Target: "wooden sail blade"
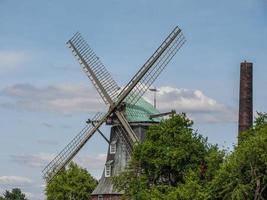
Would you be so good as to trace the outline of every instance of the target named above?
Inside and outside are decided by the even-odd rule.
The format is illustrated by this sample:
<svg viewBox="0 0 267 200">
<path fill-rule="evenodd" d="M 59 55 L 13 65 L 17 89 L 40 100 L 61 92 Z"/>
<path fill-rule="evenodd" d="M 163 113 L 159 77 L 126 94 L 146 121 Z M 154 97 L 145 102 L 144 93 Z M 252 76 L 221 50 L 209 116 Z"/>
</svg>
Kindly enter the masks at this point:
<svg viewBox="0 0 267 200">
<path fill-rule="evenodd" d="M 126 86 L 120 93 L 118 99 L 117 104 L 120 104 L 123 100 L 130 104 L 135 104 L 142 96 L 153 83 L 173 57 L 175 55 L 185 42 L 185 38 L 179 28 L 175 26 L 175 28 L 164 41 L 160 46 L 135 75 Z"/>
<path fill-rule="evenodd" d="M 112 105 L 116 100 L 116 96 L 117 98 L 119 88 L 117 84 L 111 76 L 110 74 L 102 63 L 99 58 L 90 47 L 87 42 L 83 39 L 80 33 L 76 33 L 67 43 L 67 44 L 79 62 L 82 67 L 83 70 L 89 78 L 100 95 L 104 101 L 107 105 Z"/>
<path fill-rule="evenodd" d="M 65 148 L 43 169 L 43 177 L 47 182 L 51 181 L 56 174 L 69 163 L 72 159 L 79 151 L 92 136 L 102 124 L 106 121 L 107 115 L 107 114 L 103 116 L 101 113 L 97 113 L 92 119 L 99 122 L 93 125 L 89 124 L 73 138 Z"/>
<path fill-rule="evenodd" d="M 122 127 L 123 127 L 127 134 L 126 135 L 127 140 L 131 143 L 132 147 L 133 145 L 134 144 L 139 141 L 139 139 L 136 135 L 132 129 L 130 125 L 125 117 L 122 112 L 118 111 L 115 112 L 118 119 Z"/>
</svg>

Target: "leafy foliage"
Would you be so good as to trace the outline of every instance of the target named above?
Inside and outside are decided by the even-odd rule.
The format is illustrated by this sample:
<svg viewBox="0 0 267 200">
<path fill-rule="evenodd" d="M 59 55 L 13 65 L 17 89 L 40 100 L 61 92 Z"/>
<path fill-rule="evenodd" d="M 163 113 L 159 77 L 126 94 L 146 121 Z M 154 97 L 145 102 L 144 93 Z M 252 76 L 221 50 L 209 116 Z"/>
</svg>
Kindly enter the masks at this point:
<svg viewBox="0 0 267 200">
<path fill-rule="evenodd" d="M 19 188 L 15 188 L 10 191 L 6 190 L 3 197 L 0 196 L 0 200 L 27 200 L 25 194 L 23 194 Z"/>
<path fill-rule="evenodd" d="M 53 178 L 51 182 L 47 185 L 46 190 L 47 200 L 64 200 L 73 199 L 86 200 L 90 199 L 90 196 L 97 184 L 97 182 L 87 171 L 87 170 L 80 167 L 76 164 L 72 162 L 71 162 L 67 169 L 62 170 L 55 178 Z"/>
<path fill-rule="evenodd" d="M 134 199 L 142 200 L 143 199 L 168 199 L 172 200 L 181 199 L 207 199 L 207 193 L 204 184 L 212 179 L 223 160 L 224 152 L 218 150 L 217 146 L 209 145 L 206 139 L 195 132 L 192 128 L 193 122 L 187 118 L 183 112 L 182 114 L 176 115 L 169 119 L 162 121 L 159 125 L 150 127 L 147 132 L 145 141 L 135 147 L 130 164 L 128 169 L 119 176 L 114 179 L 115 184 L 118 189 L 125 191 L 125 196 Z"/>
<path fill-rule="evenodd" d="M 215 177 L 210 186 L 210 193 L 213 199 L 231 199 L 236 200 L 251 199 L 258 200 L 263 199 L 267 199 L 267 113 L 258 113 L 259 117 L 255 121 L 255 126 L 251 129 L 241 134 L 241 140 L 238 146 L 231 155 L 227 158 Z"/>
<path fill-rule="evenodd" d="M 208 144 L 206 138 L 204 138 L 192 129 L 193 122 L 187 118 L 185 114 L 174 115 L 172 118 L 162 121 L 159 125 L 150 127 L 146 134 L 146 138 L 144 142 L 135 147 L 131 160 L 127 169 L 118 176 L 114 178 L 114 182 L 117 189 L 125 192 L 124 198 L 136 200 L 155 200 L 159 199 L 178 200 L 238 200 L 249 199 L 260 200 L 267 199 L 267 113 L 258 113 L 259 117 L 255 121 L 255 126 L 241 134 L 238 146 L 231 153 L 226 156 L 224 151 L 219 150 L 217 146 Z M 90 193 L 96 185 L 96 181 L 83 169 L 72 163 L 67 170 L 65 170 L 50 183 L 46 190 L 48 200 L 67 199 L 90 199 Z"/>
<path fill-rule="evenodd" d="M 196 133 L 192 128 L 192 122 L 183 113 L 161 122 L 158 126 L 153 126 L 148 130 L 146 140 L 135 148 L 128 169 L 114 180 L 116 187 L 120 190 L 125 191 L 125 198 L 140 200 L 146 199 L 191 200 L 242 200 L 247 199 L 262 200 L 267 199 L 267 113 L 258 113 L 258 118 L 256 118 L 254 127 L 242 133 L 239 139 L 239 143 L 232 152 L 225 156 L 224 151 L 218 150 L 217 146 L 209 145 L 206 139 Z"/>
</svg>

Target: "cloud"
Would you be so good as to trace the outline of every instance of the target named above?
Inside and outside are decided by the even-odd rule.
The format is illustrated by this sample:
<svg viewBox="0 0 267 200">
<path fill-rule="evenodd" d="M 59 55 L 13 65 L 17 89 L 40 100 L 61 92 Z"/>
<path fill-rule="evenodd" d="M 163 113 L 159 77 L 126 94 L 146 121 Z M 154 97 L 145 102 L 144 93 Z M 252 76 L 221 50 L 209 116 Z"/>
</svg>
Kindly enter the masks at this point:
<svg viewBox="0 0 267 200">
<path fill-rule="evenodd" d="M 17 176 L 0 176 L 0 184 L 3 185 L 18 185 L 31 184 L 33 181 L 30 179 L 25 177 Z"/>
<path fill-rule="evenodd" d="M 10 109 L 33 111 L 54 112 L 68 113 L 77 112 L 81 112 L 85 113 L 92 112 L 103 111 L 106 107 L 93 87 L 90 87 L 86 85 L 59 85 L 43 87 L 37 87 L 30 84 L 17 84 L 5 88 L 1 91 L 2 95 L 7 100 L 3 101 L 0 101 L 0 107 Z M 157 108 L 162 112 L 174 109 L 178 112 L 186 112 L 194 120 L 198 122 L 212 123 L 223 122 L 235 122 L 237 119 L 236 111 L 212 98 L 205 95 L 202 91 L 195 89 L 191 89 L 177 88 L 168 86 L 158 87 L 157 98 Z M 146 92 L 145 99 L 152 103 L 153 99 L 151 92 Z M 44 126 L 49 127 L 49 124 L 43 124 Z"/>
<path fill-rule="evenodd" d="M 59 112 L 68 114 L 74 112 L 82 112 L 86 113 L 91 112 L 102 111 L 105 107 L 95 89 L 91 87 L 82 85 L 59 85 L 43 87 L 37 87 L 30 84 L 17 84 L 5 88 L 1 91 L 3 99 L 4 97 L 9 100 L 7 100 L 0 102 L 0 107 L 8 109 L 24 110 L 29 111 Z"/>
<path fill-rule="evenodd" d="M 24 165 L 32 167 L 44 167 L 57 155 L 53 154 L 45 153 L 40 153 L 38 154 L 26 154 L 10 155 L 11 162 L 12 161 L 17 163 L 20 165 Z M 94 156 L 89 155 L 87 156 L 79 156 L 79 155 L 74 158 L 75 163 L 76 162 L 83 167 L 89 169 L 87 170 L 91 170 L 102 169 L 106 160 L 106 154 L 101 153 Z"/>
<path fill-rule="evenodd" d="M 95 178 L 100 178 L 101 175 L 103 171 L 105 162 L 106 160 L 106 154 L 102 153 L 100 153 L 94 156 L 90 155 L 82 156 L 78 155 L 74 158 L 74 162 L 75 162 L 82 167 L 87 169 Z M 43 168 L 57 155 L 53 154 L 44 153 L 41 153 L 37 154 L 28 154 L 10 155 L 10 160 L 20 165 L 22 165 L 31 167 L 36 168 Z M 0 183 L 1 185 L 1 180 Z"/>
<path fill-rule="evenodd" d="M 26 198 L 31 199 L 35 197 L 35 195 L 29 192 L 24 192 L 24 193 L 26 197 Z"/>
<path fill-rule="evenodd" d="M 53 159 L 55 155 L 53 154 L 44 153 L 40 153 L 38 154 L 26 154 L 10 155 L 11 162 L 12 161 L 18 163 L 20 165 L 26 165 L 32 167 L 43 167 L 47 164 Z"/>
<path fill-rule="evenodd" d="M 95 156 L 88 155 L 86 156 L 76 156 L 78 157 L 73 160 L 76 162 L 81 166 L 90 170 L 102 169 L 105 163 L 107 154 L 100 153 Z"/>
<path fill-rule="evenodd" d="M 89 155 L 83 156 L 78 156 L 74 158 L 74 162 L 75 162 L 82 167 L 87 169 L 90 173 L 91 175 L 97 179 L 99 179 L 101 176 L 103 172 L 105 161 L 106 163 L 106 158 L 107 154 L 101 153 L 98 154 L 94 156 Z"/>
<path fill-rule="evenodd" d="M 156 96 L 157 104 L 157 108 L 162 111 L 169 111 L 174 109 L 178 112 L 183 112 L 188 113 L 191 118 L 199 122 L 206 122 L 210 123 L 219 122 L 232 122 L 236 121 L 236 115 L 234 110 L 228 107 L 205 95 L 202 91 L 198 90 L 193 90 L 180 88 L 176 88 L 168 86 L 159 87 Z M 153 97 L 147 94 L 145 97 L 149 102 L 153 103 Z"/>
<path fill-rule="evenodd" d="M 12 70 L 19 67 L 27 61 L 28 61 L 30 57 L 29 54 L 23 51 L 16 51 L 0 50 L 0 70 L 1 72 L 6 71 Z"/>
<path fill-rule="evenodd" d="M 30 188 L 34 188 L 36 187 L 36 183 L 29 178 L 20 176 L 0 176 L 0 194 L 3 194 L 6 190 L 10 191 L 15 188 L 19 188 L 23 191 L 21 192 L 24 193 L 28 199 L 31 199 L 35 197 L 35 196 L 33 193 L 29 192 L 25 192 L 25 190 L 29 190 Z"/>
</svg>

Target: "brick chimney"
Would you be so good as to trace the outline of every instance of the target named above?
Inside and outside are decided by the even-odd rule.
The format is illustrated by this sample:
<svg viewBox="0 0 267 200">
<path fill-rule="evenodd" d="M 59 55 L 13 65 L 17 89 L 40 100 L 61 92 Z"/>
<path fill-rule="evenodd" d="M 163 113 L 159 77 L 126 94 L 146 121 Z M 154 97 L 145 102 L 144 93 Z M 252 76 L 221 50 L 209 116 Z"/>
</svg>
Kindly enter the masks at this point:
<svg viewBox="0 0 267 200">
<path fill-rule="evenodd" d="M 246 130 L 252 127 L 253 121 L 253 63 L 247 62 L 245 61 L 241 63 L 240 68 L 240 86 L 239 107 L 239 121 L 238 125 L 239 131 L 239 136 L 241 132 Z"/>
</svg>

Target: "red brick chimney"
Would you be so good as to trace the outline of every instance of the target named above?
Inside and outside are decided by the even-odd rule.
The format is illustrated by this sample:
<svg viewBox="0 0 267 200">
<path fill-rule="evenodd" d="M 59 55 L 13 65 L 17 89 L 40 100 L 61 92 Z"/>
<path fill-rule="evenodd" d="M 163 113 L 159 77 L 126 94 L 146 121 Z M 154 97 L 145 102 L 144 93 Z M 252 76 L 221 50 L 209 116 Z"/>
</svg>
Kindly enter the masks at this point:
<svg viewBox="0 0 267 200">
<path fill-rule="evenodd" d="M 240 68 L 240 86 L 239 107 L 239 136 L 241 132 L 246 130 L 252 127 L 253 121 L 253 63 L 247 62 L 245 61 L 241 63 Z"/>
</svg>

